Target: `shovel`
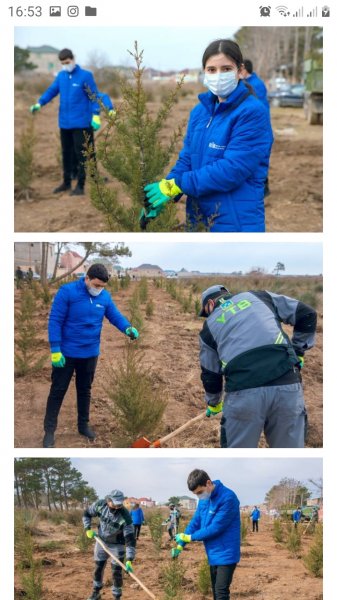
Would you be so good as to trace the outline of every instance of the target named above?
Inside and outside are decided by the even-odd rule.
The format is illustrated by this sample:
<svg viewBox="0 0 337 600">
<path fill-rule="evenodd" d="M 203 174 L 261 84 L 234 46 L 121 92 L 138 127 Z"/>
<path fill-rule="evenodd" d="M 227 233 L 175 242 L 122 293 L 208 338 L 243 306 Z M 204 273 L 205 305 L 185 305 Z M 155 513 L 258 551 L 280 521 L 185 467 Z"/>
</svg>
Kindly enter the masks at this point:
<svg viewBox="0 0 337 600">
<path fill-rule="evenodd" d="M 161 447 L 161 445 L 177 435 L 186 429 L 191 425 L 206 418 L 206 414 L 204 410 L 204 412 L 195 417 L 191 419 L 181 426 L 172 432 L 165 436 L 152 442 L 145 437 L 140 438 L 133 443 L 131 447 L 136 448 L 157 448 Z"/>
<path fill-rule="evenodd" d="M 133 579 L 135 580 L 137 584 L 141 587 L 152 600 L 156 600 L 156 598 L 154 594 L 148 590 L 144 584 L 131 572 L 128 572 L 123 562 L 120 561 L 103 542 L 100 537 L 96 536 L 95 535 L 95 540 L 114 561 Z"/>
</svg>

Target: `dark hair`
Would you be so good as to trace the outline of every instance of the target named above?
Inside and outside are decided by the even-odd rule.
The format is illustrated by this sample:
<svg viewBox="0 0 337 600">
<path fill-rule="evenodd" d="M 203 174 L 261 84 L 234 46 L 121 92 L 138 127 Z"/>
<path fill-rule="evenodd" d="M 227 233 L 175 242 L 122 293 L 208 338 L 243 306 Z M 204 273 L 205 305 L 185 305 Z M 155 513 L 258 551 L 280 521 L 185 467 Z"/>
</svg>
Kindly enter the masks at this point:
<svg viewBox="0 0 337 600">
<path fill-rule="evenodd" d="M 239 46 L 237 43 L 230 40 L 224 39 L 218 39 L 209 44 L 204 53 L 202 59 L 202 65 L 204 69 L 207 62 L 210 57 L 223 53 L 225 55 L 231 58 L 236 64 L 239 69 L 243 62 L 243 57 Z"/>
<path fill-rule="evenodd" d="M 60 51 L 58 55 L 59 60 L 62 61 L 68 59 L 73 59 L 74 57 L 73 52 L 69 49 L 65 48 Z"/>
<path fill-rule="evenodd" d="M 253 65 L 252 61 L 248 59 L 244 59 L 243 63 L 246 70 L 251 74 L 253 71 Z"/>
<path fill-rule="evenodd" d="M 106 268 L 103 264 L 94 264 L 89 267 L 89 268 L 86 274 L 90 280 L 95 279 L 97 279 L 96 278 L 106 283 L 109 279 L 109 274 Z"/>
<path fill-rule="evenodd" d="M 209 476 L 204 470 L 196 469 L 189 474 L 187 481 L 187 483 L 189 490 L 193 492 L 198 486 L 206 486 L 207 482 L 207 481 L 211 481 L 211 480 Z"/>
</svg>

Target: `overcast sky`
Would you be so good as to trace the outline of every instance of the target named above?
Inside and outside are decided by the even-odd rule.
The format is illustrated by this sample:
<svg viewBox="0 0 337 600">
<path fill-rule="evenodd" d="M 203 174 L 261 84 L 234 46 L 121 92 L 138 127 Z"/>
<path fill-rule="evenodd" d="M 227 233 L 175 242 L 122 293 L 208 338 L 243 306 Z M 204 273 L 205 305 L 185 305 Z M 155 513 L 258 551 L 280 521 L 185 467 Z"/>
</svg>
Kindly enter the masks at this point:
<svg viewBox="0 0 337 600">
<path fill-rule="evenodd" d="M 171 269 L 177 271 L 184 268 L 190 271 L 195 270 L 203 272 L 228 272 L 239 271 L 248 272 L 254 267 L 260 267 L 271 273 L 278 261 L 285 264 L 285 274 L 305 274 L 314 275 L 322 273 L 322 245 L 318 243 L 248 243 L 222 243 L 218 242 L 214 243 L 169 243 L 154 241 L 150 243 L 132 243 L 127 244 L 132 253 L 132 258 L 120 257 L 120 264 L 125 268 L 137 267 L 143 263 L 149 263 L 158 265 L 164 270 Z M 83 255 L 83 248 L 72 246 Z"/>
<path fill-rule="evenodd" d="M 141 458 L 87 459 L 72 458 L 72 463 L 83 475 L 90 485 L 94 487 L 100 497 L 104 497 L 108 492 L 115 488 L 121 489 L 125 495 L 139 497 L 146 496 L 158 501 L 166 502 L 170 496 L 192 495 L 186 485 L 188 474 L 197 467 L 206 470 L 212 480 L 219 479 L 228 487 L 234 490 L 242 505 L 260 503 L 264 501 L 265 495 L 273 485 L 278 483 L 284 477 L 292 477 L 306 484 L 315 496 L 317 491 L 313 485 L 308 483 L 308 479 L 316 480 L 322 477 L 322 460 L 318 458 L 293 458 L 289 459 L 281 458 L 268 459 L 260 458 L 245 459 L 237 458 L 153 458 L 145 459 Z"/>
<path fill-rule="evenodd" d="M 130 66 L 134 63 L 126 50 L 133 50 L 133 42 L 137 39 L 140 49 L 144 49 L 144 66 L 162 70 L 193 68 L 200 68 L 202 55 L 209 43 L 214 39 L 232 37 L 236 30 L 236 27 L 160 27 L 120 27 L 15 27 L 15 44 L 25 48 L 29 46 L 51 45 L 59 50 L 65 47 L 72 49 L 79 64 L 84 65 L 88 63 L 88 57 L 92 50 L 107 56 L 108 64 Z"/>
</svg>

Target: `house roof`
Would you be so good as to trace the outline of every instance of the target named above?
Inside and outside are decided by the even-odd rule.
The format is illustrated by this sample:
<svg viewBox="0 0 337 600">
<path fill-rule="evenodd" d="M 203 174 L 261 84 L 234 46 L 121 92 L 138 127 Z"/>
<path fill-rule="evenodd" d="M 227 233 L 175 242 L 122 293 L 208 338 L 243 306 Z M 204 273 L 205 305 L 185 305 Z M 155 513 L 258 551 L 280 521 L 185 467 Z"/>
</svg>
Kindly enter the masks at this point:
<svg viewBox="0 0 337 600">
<path fill-rule="evenodd" d="M 158 265 L 154 265 L 145 263 L 135 268 L 137 269 L 150 270 L 150 269 L 157 270 L 161 271 L 162 269 Z"/>
<path fill-rule="evenodd" d="M 41 54 L 53 54 L 57 53 L 58 55 L 59 50 L 51 46 L 47 45 L 41 45 L 43 46 L 34 47 L 28 46 L 27 49 L 30 53 Z"/>
</svg>

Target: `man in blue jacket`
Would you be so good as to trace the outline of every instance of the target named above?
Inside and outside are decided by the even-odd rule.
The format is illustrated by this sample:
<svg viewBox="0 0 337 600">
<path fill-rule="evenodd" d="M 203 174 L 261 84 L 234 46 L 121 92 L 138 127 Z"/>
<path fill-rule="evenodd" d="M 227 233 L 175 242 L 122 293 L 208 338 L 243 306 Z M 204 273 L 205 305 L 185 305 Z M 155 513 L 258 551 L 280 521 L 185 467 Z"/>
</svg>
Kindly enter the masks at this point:
<svg viewBox="0 0 337 600">
<path fill-rule="evenodd" d="M 54 299 L 49 317 L 48 333 L 51 352 L 52 372 L 52 383 L 47 403 L 44 425 L 45 433 L 42 447 L 53 447 L 58 415 L 72 377 L 75 371 L 76 379 L 78 422 L 78 432 L 91 440 L 95 439 L 95 433 L 89 425 L 89 420 L 91 389 L 100 348 L 100 337 L 104 316 L 118 329 L 132 339 L 138 338 L 138 331 L 133 327 L 125 316 L 121 314 L 113 302 L 109 292 L 105 290 L 109 277 L 107 270 L 102 264 L 94 264 L 87 270 L 87 275 L 78 281 L 63 285 L 57 293 Z"/>
<path fill-rule="evenodd" d="M 63 164 L 63 183 L 53 190 L 55 194 L 71 190 L 72 153 L 76 154 L 78 165 L 78 178 L 77 185 L 70 195 L 83 195 L 86 175 L 85 170 L 85 153 L 87 141 L 93 147 L 93 131 L 99 129 L 101 124 L 99 115 L 100 107 L 97 98 L 98 91 L 92 73 L 83 69 L 75 63 L 75 57 L 70 49 L 62 49 L 58 55 L 63 69 L 57 76 L 54 81 L 35 104 L 30 107 L 30 111 L 34 113 L 38 111 L 60 93 L 59 122 Z"/>
<path fill-rule="evenodd" d="M 136 540 L 138 540 L 140 535 L 141 527 L 144 522 L 144 514 L 142 509 L 139 504 L 140 503 L 135 503 L 131 511 L 132 522 L 133 522 Z"/>
<path fill-rule="evenodd" d="M 298 524 L 299 523 L 301 522 L 302 514 L 301 507 L 296 507 L 298 508 L 294 510 L 292 514 L 292 518 L 295 528 L 297 528 Z"/>
<path fill-rule="evenodd" d="M 252 529 L 253 533 L 254 531 L 258 532 L 258 524 L 260 517 L 260 510 L 256 507 L 258 506 L 254 506 L 254 508 L 251 513 L 250 515 L 252 520 Z"/>
<path fill-rule="evenodd" d="M 226 487 L 218 480 L 212 481 L 206 472 L 196 468 L 188 477 L 187 483 L 189 490 L 196 494 L 199 500 L 196 512 L 183 533 L 176 536 L 177 546 L 172 552 L 172 557 L 177 558 L 185 545 L 191 542 L 203 541 L 210 567 L 211 580 L 214 600 L 230 600 L 230 587 L 236 566 L 240 559 L 240 514 L 239 501 L 234 492 Z"/>
</svg>

